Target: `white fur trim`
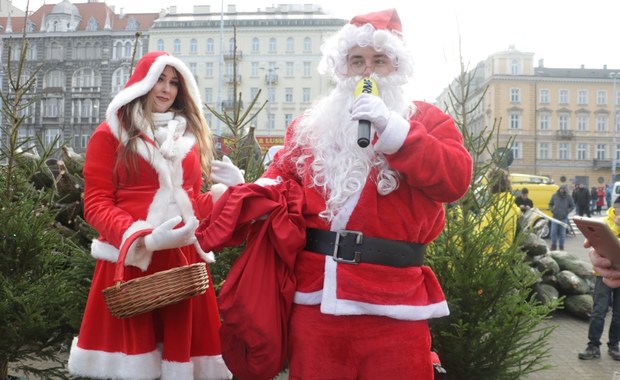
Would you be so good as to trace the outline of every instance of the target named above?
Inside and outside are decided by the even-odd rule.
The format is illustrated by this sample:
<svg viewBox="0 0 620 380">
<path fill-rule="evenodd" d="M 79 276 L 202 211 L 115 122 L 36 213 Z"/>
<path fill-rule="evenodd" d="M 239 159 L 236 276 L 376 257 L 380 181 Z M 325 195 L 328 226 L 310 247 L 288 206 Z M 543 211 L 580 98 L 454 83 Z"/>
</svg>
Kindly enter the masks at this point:
<svg viewBox="0 0 620 380">
<path fill-rule="evenodd" d="M 210 191 L 214 204 L 224 193 L 228 188 L 229 187 L 225 185 L 220 183 L 216 183 L 211 186 Z"/>
<path fill-rule="evenodd" d="M 213 380 L 232 379 L 232 374 L 228 369 L 221 355 L 216 356 L 208 356 L 192 357 L 191 360 L 194 366 L 194 380 Z"/>
<path fill-rule="evenodd" d="M 264 187 L 276 185 L 281 182 L 280 179 L 281 178 L 275 179 L 269 178 L 263 177 L 265 178 L 260 178 L 255 181 L 254 183 L 262 187 Z"/>
<path fill-rule="evenodd" d="M 162 361 L 161 366 L 161 380 L 193 380 L 193 375 L 194 371 L 193 367 L 193 363 L 189 362 L 187 363 L 166 361 Z"/>
<path fill-rule="evenodd" d="M 214 253 L 212 251 L 206 252 L 203 251 L 198 241 L 197 241 L 195 242 L 194 243 L 194 247 L 198 253 L 202 260 L 208 263 L 212 263 L 216 262 Z"/>
<path fill-rule="evenodd" d="M 394 111 L 392 111 L 387 125 L 384 131 L 379 136 L 379 137 L 374 145 L 374 149 L 385 154 L 394 154 L 402 147 L 408 134 L 410 127 L 409 121 L 408 121 Z"/>
<path fill-rule="evenodd" d="M 123 106 L 135 99 L 148 93 L 157 82 L 157 81 L 167 65 L 174 67 L 180 74 L 183 78 L 186 86 L 191 97 L 199 110 L 203 109 L 200 92 L 189 68 L 178 58 L 168 55 L 163 55 L 156 58 L 150 67 L 146 76 L 141 80 L 122 90 L 113 98 L 106 111 L 106 119 L 111 128 L 116 130 L 117 137 L 121 137 L 120 122 L 117 115 L 118 110 Z M 125 138 L 119 138 L 120 141 L 126 141 L 126 135 Z"/>
<path fill-rule="evenodd" d="M 296 291 L 294 297 L 294 303 L 298 304 L 307 305 L 317 305 L 321 303 L 322 297 L 322 290 L 312 292 L 302 292 Z"/>
<path fill-rule="evenodd" d="M 71 374 L 84 377 L 97 378 L 104 378 L 145 379 L 158 379 L 161 375 L 161 352 L 157 349 L 148 353 L 136 355 L 129 355 L 117 352 L 113 353 L 109 352 L 83 349 L 78 347 L 78 339 L 76 336 L 73 340 L 68 362 L 68 369 Z"/>
<path fill-rule="evenodd" d="M 137 238 L 129 248 L 125 261 L 125 265 L 129 265 L 137 267 L 144 271 L 147 269 L 151 261 L 153 252 L 146 249 L 142 238 Z M 121 247 L 123 246 L 129 237 L 134 233 L 141 230 L 155 228 L 151 224 L 145 221 L 139 220 L 131 225 L 124 233 L 121 243 Z"/>
<path fill-rule="evenodd" d="M 91 255 L 96 259 L 98 259 L 112 262 L 116 262 L 118 258 L 119 252 L 117 248 L 110 244 L 106 242 L 97 239 L 93 239 L 91 246 Z"/>
</svg>

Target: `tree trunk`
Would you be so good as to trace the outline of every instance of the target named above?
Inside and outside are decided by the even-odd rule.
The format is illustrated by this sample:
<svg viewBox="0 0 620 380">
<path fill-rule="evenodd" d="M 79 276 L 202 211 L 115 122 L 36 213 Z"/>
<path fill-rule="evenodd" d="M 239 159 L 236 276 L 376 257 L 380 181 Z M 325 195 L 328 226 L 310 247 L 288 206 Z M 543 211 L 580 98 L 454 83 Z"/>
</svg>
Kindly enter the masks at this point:
<svg viewBox="0 0 620 380">
<path fill-rule="evenodd" d="M 0 361 L 0 380 L 7 380 L 8 378 L 8 362 L 4 361 Z"/>
</svg>

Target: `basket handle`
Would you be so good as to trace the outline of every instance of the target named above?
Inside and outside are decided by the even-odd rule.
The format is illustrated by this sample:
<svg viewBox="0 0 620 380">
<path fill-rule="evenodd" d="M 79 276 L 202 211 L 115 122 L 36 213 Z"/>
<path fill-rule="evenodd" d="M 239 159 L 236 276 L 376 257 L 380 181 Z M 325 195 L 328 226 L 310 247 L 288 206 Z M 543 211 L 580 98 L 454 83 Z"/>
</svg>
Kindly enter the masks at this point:
<svg viewBox="0 0 620 380">
<path fill-rule="evenodd" d="M 139 230 L 131 234 L 125 241 L 121 247 L 117 261 L 115 271 L 114 279 L 114 283 L 118 284 L 123 281 L 124 275 L 125 260 L 129 249 L 136 239 L 149 234 L 154 230 L 151 228 L 147 228 L 145 229 Z"/>
</svg>

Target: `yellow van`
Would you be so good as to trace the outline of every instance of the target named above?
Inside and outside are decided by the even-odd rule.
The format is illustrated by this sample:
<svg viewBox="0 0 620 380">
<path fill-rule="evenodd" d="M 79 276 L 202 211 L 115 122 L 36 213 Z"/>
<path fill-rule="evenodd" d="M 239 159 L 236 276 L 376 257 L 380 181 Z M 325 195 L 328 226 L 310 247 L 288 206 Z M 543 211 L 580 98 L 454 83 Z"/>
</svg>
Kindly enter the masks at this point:
<svg viewBox="0 0 620 380">
<path fill-rule="evenodd" d="M 529 191 L 528 197 L 532 200 L 534 207 L 539 209 L 547 215 L 552 216 L 551 212 L 548 205 L 552 195 L 560 188 L 549 178 L 544 176 L 516 173 L 510 173 L 509 177 L 515 197 L 520 196 L 521 188 L 527 188 Z"/>
</svg>

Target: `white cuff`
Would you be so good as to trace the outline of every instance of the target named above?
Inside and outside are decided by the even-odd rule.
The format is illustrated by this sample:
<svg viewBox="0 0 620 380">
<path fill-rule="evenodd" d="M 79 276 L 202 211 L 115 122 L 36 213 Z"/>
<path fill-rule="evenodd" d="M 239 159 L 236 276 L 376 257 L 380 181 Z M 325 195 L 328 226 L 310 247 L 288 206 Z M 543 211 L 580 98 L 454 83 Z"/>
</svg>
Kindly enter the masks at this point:
<svg viewBox="0 0 620 380">
<path fill-rule="evenodd" d="M 394 111 L 392 111 L 385 130 L 380 134 L 374 146 L 374 150 L 386 154 L 394 154 L 401 148 L 408 134 L 410 127 L 409 121 L 405 119 Z"/>
<path fill-rule="evenodd" d="M 147 269 L 151 261 L 153 252 L 146 249 L 143 238 L 137 238 L 129 248 L 125 261 L 125 266 L 131 265 L 140 268 L 143 272 Z M 121 242 L 121 248 L 129 236 L 138 231 L 146 228 L 153 229 L 152 225 L 145 221 L 140 220 L 135 222 L 127 229 L 123 235 L 123 238 Z"/>
</svg>

